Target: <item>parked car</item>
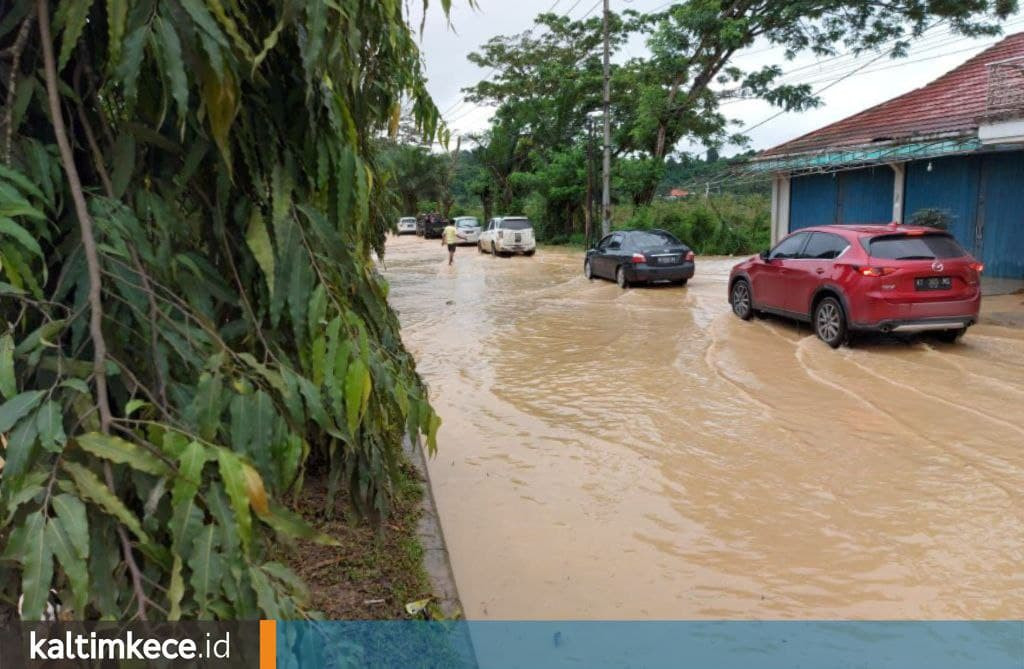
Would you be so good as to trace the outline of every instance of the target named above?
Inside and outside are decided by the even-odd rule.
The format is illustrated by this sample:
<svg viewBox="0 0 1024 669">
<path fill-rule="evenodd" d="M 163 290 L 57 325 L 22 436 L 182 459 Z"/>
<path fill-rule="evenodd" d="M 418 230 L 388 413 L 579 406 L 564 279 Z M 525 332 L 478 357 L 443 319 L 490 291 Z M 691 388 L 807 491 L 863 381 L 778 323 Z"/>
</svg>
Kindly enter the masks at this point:
<svg viewBox="0 0 1024 669">
<path fill-rule="evenodd" d="M 447 225 L 449 221 L 438 215 L 432 215 L 427 217 L 424 226 L 424 238 L 431 239 L 437 239 L 441 238 L 444 229 Z"/>
<path fill-rule="evenodd" d="M 417 219 L 414 217 L 403 217 L 399 219 L 397 226 L 397 235 L 410 234 L 416 234 L 417 230 Z"/>
<path fill-rule="evenodd" d="M 424 214 L 419 214 L 416 218 L 416 235 L 422 237 L 425 235 L 425 228 L 427 220 L 427 216 Z"/>
<path fill-rule="evenodd" d="M 606 236 L 586 254 L 583 271 L 588 279 L 599 277 L 616 281 L 620 287 L 625 288 L 634 283 L 673 282 L 684 286 L 695 273 L 695 256 L 692 250 L 670 233 L 662 230 L 623 230 Z"/>
<path fill-rule="evenodd" d="M 984 268 L 946 232 L 926 227 L 893 224 L 882 226 L 832 225 L 802 229 L 786 237 L 773 248 L 736 265 L 730 275 L 729 298 L 734 313 L 745 321 L 758 312 L 769 312 L 811 323 L 818 337 L 835 349 L 845 341 L 851 331 L 870 331 L 904 333 L 935 331 L 941 339 L 954 343 L 978 318 L 981 300 L 980 275 Z"/>
<path fill-rule="evenodd" d="M 454 219 L 455 225 L 460 236 L 458 244 L 478 244 L 481 232 L 481 227 L 477 218 L 470 216 L 461 216 Z"/>
<path fill-rule="evenodd" d="M 478 249 L 482 252 L 489 252 L 495 254 L 511 254 L 520 253 L 527 256 L 535 255 L 536 248 L 536 240 L 532 224 L 528 218 L 521 216 L 505 216 L 491 219 L 487 227 L 480 235 L 478 242 Z"/>
</svg>

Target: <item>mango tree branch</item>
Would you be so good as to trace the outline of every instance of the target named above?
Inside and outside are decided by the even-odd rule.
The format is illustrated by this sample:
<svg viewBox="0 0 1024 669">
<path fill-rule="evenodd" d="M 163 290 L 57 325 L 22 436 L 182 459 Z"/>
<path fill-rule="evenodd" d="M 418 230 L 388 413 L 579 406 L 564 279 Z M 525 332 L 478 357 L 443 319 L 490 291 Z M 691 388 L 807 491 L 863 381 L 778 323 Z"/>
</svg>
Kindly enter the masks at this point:
<svg viewBox="0 0 1024 669">
<path fill-rule="evenodd" d="M 108 399 L 106 368 L 107 349 L 102 329 L 103 316 L 101 270 L 93 226 L 63 119 L 58 89 L 58 82 L 50 24 L 48 0 L 37 0 L 37 16 L 44 63 L 44 71 L 50 115 L 63 166 L 69 185 L 81 234 L 89 280 L 90 332 L 93 348 L 93 379 L 102 432 L 109 433 L 113 419 Z M 118 531 L 126 564 L 132 578 L 139 618 L 145 621 L 147 600 L 142 582 L 142 574 L 133 556 L 130 541 L 123 526 L 118 524 Z M 104 471 L 108 487 L 114 492 L 113 474 L 109 464 L 105 462 Z"/>
</svg>

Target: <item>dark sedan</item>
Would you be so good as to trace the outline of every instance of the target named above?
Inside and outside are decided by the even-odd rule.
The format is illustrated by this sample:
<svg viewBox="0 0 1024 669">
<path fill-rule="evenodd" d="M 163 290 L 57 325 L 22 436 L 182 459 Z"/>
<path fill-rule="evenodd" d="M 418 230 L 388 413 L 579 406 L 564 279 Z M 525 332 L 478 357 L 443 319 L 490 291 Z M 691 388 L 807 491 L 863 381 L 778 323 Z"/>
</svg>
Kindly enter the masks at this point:
<svg viewBox="0 0 1024 669">
<path fill-rule="evenodd" d="M 616 281 L 624 289 L 634 283 L 672 282 L 683 286 L 695 274 L 694 252 L 670 233 L 660 230 L 626 230 L 615 232 L 605 237 L 592 249 L 588 251 L 584 264 L 584 273 L 587 278 L 601 277 Z"/>
</svg>

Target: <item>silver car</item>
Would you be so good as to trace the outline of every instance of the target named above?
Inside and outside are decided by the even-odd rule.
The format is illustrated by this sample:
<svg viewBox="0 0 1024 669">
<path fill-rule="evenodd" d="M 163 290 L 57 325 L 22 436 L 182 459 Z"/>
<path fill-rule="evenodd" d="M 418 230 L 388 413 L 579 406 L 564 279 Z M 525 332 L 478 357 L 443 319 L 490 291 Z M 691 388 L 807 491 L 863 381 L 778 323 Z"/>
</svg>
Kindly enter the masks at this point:
<svg viewBox="0 0 1024 669">
<path fill-rule="evenodd" d="M 455 217 L 454 222 L 459 235 L 458 244 L 470 244 L 475 245 L 479 242 L 481 231 L 481 227 L 477 218 L 470 216 Z"/>
</svg>

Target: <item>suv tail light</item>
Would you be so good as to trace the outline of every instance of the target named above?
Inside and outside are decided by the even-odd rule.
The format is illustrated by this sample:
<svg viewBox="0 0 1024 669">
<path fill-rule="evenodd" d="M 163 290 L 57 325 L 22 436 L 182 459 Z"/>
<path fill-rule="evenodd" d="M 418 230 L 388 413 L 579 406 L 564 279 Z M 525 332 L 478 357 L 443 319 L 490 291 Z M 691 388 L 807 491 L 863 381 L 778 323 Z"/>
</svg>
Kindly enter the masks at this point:
<svg viewBox="0 0 1024 669">
<path fill-rule="evenodd" d="M 879 277 L 891 275 L 897 271 L 897 269 L 892 267 L 856 267 L 855 269 L 864 276 L 869 277 Z"/>
<path fill-rule="evenodd" d="M 639 264 L 646 263 L 647 261 L 646 257 L 640 253 L 634 253 L 632 256 L 632 263 Z"/>
<path fill-rule="evenodd" d="M 503 230 L 499 230 L 497 234 L 497 235 L 499 239 L 503 239 Z"/>
<path fill-rule="evenodd" d="M 686 253 L 685 257 L 685 261 L 691 262 L 695 260 L 695 255 L 693 251 L 691 250 Z"/>
</svg>

